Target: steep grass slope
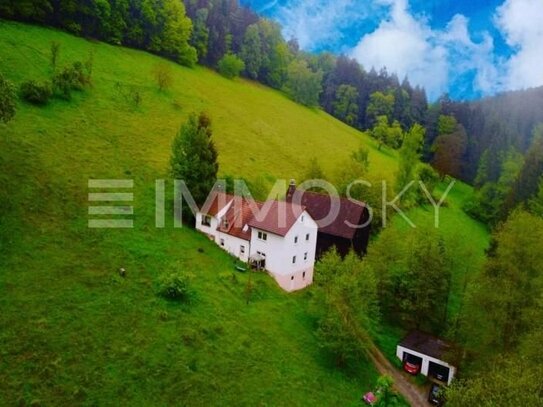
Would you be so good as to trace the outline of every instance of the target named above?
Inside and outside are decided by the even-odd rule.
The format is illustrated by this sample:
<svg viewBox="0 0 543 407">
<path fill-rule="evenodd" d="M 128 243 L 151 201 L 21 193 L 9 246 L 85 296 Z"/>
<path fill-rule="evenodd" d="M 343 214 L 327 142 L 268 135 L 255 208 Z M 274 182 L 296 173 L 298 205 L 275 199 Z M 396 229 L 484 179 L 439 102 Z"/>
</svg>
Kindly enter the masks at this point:
<svg viewBox="0 0 543 407">
<path fill-rule="evenodd" d="M 75 60 L 85 61 L 90 51 L 94 52 L 94 89 L 76 98 L 75 102 L 67 105 L 58 101 L 45 109 L 24 109 L 12 126 L 19 133 L 33 133 L 43 127 L 43 122 L 54 120 L 58 133 L 95 136 L 93 154 L 98 151 L 107 158 L 126 151 L 141 157 L 156 171 L 165 171 L 171 140 L 188 114 L 194 111 L 205 110 L 213 117 L 215 132 L 215 140 L 220 153 L 221 173 L 235 176 L 261 174 L 289 179 L 302 173 L 312 157 L 317 157 L 325 171 L 334 171 L 362 143 L 369 149 L 372 170 L 391 174 L 396 167 L 395 153 L 378 151 L 374 140 L 334 119 L 320 110 L 306 108 L 289 100 L 281 93 L 251 82 L 240 80 L 228 80 L 204 68 L 187 69 L 139 51 L 90 42 L 60 32 L 3 22 L 0 33 L 2 42 L 2 70 L 17 83 L 29 78 L 44 79 L 50 75 L 49 60 L 49 47 L 52 40 L 61 43 L 60 66 Z M 175 83 L 166 93 L 159 93 L 151 72 L 158 62 L 169 64 L 174 73 Z M 120 96 L 115 85 L 118 81 L 125 87 L 134 86 L 140 91 L 143 99 L 140 107 L 135 109 Z M 51 148 L 54 152 L 56 146 L 50 136 Z"/>
<path fill-rule="evenodd" d="M 162 405 L 304 405 L 348 406 L 373 384 L 376 373 L 370 364 L 362 360 L 360 370 L 350 377 L 333 368 L 313 334 L 313 322 L 307 310 L 310 292 L 287 296 L 266 276 L 236 274 L 233 260 L 199 234 L 187 229 L 173 229 L 170 216 L 165 229 L 154 228 L 154 179 L 166 177 L 171 140 L 189 111 L 205 109 L 214 117 L 215 138 L 221 156 L 221 172 L 250 178 L 256 174 L 290 177 L 299 173 L 313 155 L 318 155 L 327 169 L 337 166 L 363 141 L 372 144 L 366 137 L 320 112 L 302 108 L 278 93 L 252 83 L 228 81 L 205 69 L 189 70 L 172 64 L 176 86 L 166 94 L 156 91 L 150 72 L 159 59 L 141 52 L 86 41 L 57 31 L 0 21 L 0 70 L 18 85 L 25 79 L 44 79 L 49 76 L 48 51 L 51 40 L 61 42 L 61 65 L 85 58 L 91 49 L 95 58 L 93 87 L 75 95 L 71 102 L 56 100 L 41 109 L 20 102 L 16 118 L 8 126 L 0 125 L 0 405 Z M 109 230 L 87 229 L 87 180 L 91 178 L 134 178 L 134 230 Z M 181 269 L 192 273 L 196 299 L 188 307 L 170 303 L 155 295 L 159 275 Z M 134 108 L 115 89 L 118 81 L 124 89 L 133 84 L 143 95 L 142 107 Z M 393 158 L 372 152 L 373 163 L 386 169 L 395 165 Z M 253 288 L 248 305 L 246 294 L 250 277 Z M 116 274 L 119 267 L 127 268 L 126 279 Z"/>
<path fill-rule="evenodd" d="M 36 401 L 45 405 L 313 405 L 342 406 L 355 404 L 361 393 L 373 385 L 376 373 L 371 365 L 362 360 L 359 371 L 348 377 L 332 367 L 316 340 L 308 307 L 311 291 L 287 296 L 267 276 L 235 274 L 233 260 L 197 233 L 187 229 L 173 229 L 171 215 L 164 229 L 154 227 L 154 181 L 166 177 L 171 142 L 181 123 L 192 111 L 207 110 L 214 120 L 214 138 L 220 154 L 221 173 L 248 178 L 299 178 L 314 155 L 327 173 L 333 173 L 361 143 L 370 150 L 371 172 L 391 179 L 397 167 L 395 152 L 379 151 L 372 139 L 323 113 L 297 105 L 278 92 L 247 81 L 229 81 L 204 68 L 186 69 L 142 52 L 83 40 L 54 30 L 0 21 L 0 70 L 18 85 L 25 79 L 47 79 L 51 72 L 48 61 L 51 40 L 61 43 L 60 65 L 86 59 L 91 50 L 94 54 L 93 86 L 67 102 L 56 99 L 42 108 L 19 103 L 16 119 L 0 128 L 0 406 Z M 134 230 L 92 230 L 87 228 L 87 182 L 89 178 L 134 178 Z M 172 304 L 155 296 L 159 275 L 180 269 L 192 272 L 196 298 L 189 307 Z M 470 188 L 453 196 L 454 204 L 443 210 L 450 230 L 457 225 L 476 232 L 471 243 L 482 250 L 488 237 L 482 227 L 464 215 L 459 206 Z M 169 64 L 176 80 L 171 90 L 159 93 L 150 72 L 158 62 Z M 142 104 L 137 108 L 122 96 L 131 87 L 142 94 Z M 422 209 L 411 212 L 422 221 L 432 220 L 432 212 Z M 119 266 L 129 270 L 126 279 L 117 275 Z M 250 277 L 253 289 L 248 305 L 246 295 Z M 395 223 L 399 233 L 409 233 L 409 229 Z M 167 182 L 167 197 L 172 197 L 172 184 Z"/>
</svg>

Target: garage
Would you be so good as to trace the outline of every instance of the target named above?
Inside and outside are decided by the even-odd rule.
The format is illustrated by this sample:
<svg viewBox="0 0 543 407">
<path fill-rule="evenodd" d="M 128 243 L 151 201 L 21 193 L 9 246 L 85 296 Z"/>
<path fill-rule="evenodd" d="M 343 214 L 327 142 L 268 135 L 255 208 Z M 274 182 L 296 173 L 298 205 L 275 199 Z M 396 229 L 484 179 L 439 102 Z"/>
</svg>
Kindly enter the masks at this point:
<svg viewBox="0 0 543 407">
<path fill-rule="evenodd" d="M 404 370 L 408 373 L 414 375 L 421 374 L 428 377 L 433 380 L 449 385 L 452 381 L 456 374 L 456 370 L 455 363 L 450 359 L 456 354 L 454 345 L 441 338 L 419 331 L 411 331 L 397 346 L 396 355 L 402 361 Z"/>
<path fill-rule="evenodd" d="M 428 376 L 442 382 L 447 383 L 449 382 L 450 369 L 446 366 L 430 361 L 429 363 L 428 372 Z"/>
</svg>

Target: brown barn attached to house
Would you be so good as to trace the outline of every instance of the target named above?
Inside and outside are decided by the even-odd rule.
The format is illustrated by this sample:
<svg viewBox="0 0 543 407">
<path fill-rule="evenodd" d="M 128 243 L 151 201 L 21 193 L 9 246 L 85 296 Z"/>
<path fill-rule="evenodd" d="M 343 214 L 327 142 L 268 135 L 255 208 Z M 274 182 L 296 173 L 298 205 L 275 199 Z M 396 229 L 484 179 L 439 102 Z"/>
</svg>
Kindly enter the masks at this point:
<svg viewBox="0 0 543 407">
<path fill-rule="evenodd" d="M 321 257 L 323 253 L 335 246 L 340 255 L 345 256 L 352 248 L 358 255 L 365 255 L 369 239 L 371 225 L 369 219 L 369 211 L 365 205 L 351 201 L 345 198 L 335 197 L 315 192 L 297 190 L 295 182 L 293 180 L 288 189 L 286 199 L 288 201 L 292 201 L 295 194 L 301 194 L 301 203 L 319 226 L 316 252 L 317 258 Z M 339 208 L 337 216 L 330 222 L 327 218 L 331 212 L 332 207 L 332 203 L 337 203 Z M 363 227 L 354 227 L 354 225 L 366 225 Z M 299 195 L 294 199 L 299 201 Z"/>
</svg>

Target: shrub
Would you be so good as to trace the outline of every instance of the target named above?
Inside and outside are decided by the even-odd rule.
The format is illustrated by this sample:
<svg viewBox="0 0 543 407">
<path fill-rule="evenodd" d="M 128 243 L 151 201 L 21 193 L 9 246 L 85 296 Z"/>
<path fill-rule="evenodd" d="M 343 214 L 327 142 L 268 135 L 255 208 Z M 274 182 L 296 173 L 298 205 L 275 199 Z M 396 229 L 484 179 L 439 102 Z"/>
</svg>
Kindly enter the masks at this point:
<svg viewBox="0 0 543 407">
<path fill-rule="evenodd" d="M 71 90 L 82 90 L 90 82 L 90 78 L 84 67 L 83 63 L 78 61 L 69 66 L 65 67 L 62 71 L 55 73 L 52 80 L 53 86 L 53 91 L 61 97 L 67 100 L 71 100 Z"/>
<path fill-rule="evenodd" d="M 86 81 L 89 85 L 91 82 L 94 65 L 94 52 L 90 51 L 88 55 L 87 59 L 84 64 L 86 72 Z"/>
<path fill-rule="evenodd" d="M 16 111 L 15 108 L 15 103 L 16 97 L 15 88 L 12 83 L 4 78 L 2 74 L 0 74 L 0 122 L 8 123 L 14 116 Z"/>
<path fill-rule="evenodd" d="M 194 294 L 190 286 L 190 276 L 182 273 L 173 273 L 164 276 L 160 279 L 159 288 L 159 294 L 166 299 L 183 302 L 190 302 Z"/>
<path fill-rule="evenodd" d="M 54 69 L 52 70 L 56 69 L 56 68 L 60 53 L 60 43 L 56 42 L 57 41 L 53 41 L 51 42 L 50 51 L 50 59 L 51 67 Z"/>
<path fill-rule="evenodd" d="M 161 63 L 154 66 L 153 70 L 153 74 L 158 86 L 160 91 L 164 91 L 169 89 L 173 83 L 173 77 L 171 69 L 166 63 Z"/>
<path fill-rule="evenodd" d="M 132 105 L 136 108 L 140 106 L 143 99 L 141 91 L 135 86 L 131 85 L 132 86 L 126 86 L 120 82 L 116 82 L 114 86 L 115 91 L 128 103 Z"/>
<path fill-rule="evenodd" d="M 52 90 L 50 82 L 38 82 L 33 80 L 29 80 L 21 84 L 20 89 L 21 97 L 26 101 L 33 104 L 38 105 L 43 105 L 47 104 L 49 100 L 52 95 Z"/>
<path fill-rule="evenodd" d="M 221 74 L 227 78 L 232 79 L 239 76 L 241 72 L 245 69 L 245 65 L 243 61 L 235 55 L 230 53 L 225 55 L 218 63 L 218 69 Z"/>
</svg>

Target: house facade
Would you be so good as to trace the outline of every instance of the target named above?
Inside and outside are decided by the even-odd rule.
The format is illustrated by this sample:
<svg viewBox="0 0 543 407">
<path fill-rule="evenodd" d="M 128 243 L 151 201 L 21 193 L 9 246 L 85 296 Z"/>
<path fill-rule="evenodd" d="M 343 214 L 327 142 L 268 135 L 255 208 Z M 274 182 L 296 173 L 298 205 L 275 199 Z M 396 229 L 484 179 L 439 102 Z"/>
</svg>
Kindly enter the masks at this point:
<svg viewBox="0 0 543 407">
<path fill-rule="evenodd" d="M 250 263 L 269 272 L 283 289 L 290 292 L 302 289 L 312 284 L 316 252 L 318 225 L 303 206 L 281 201 L 256 202 L 216 191 L 208 202 L 196 216 L 196 228 L 206 235 L 225 251 L 245 262 Z"/>
</svg>

